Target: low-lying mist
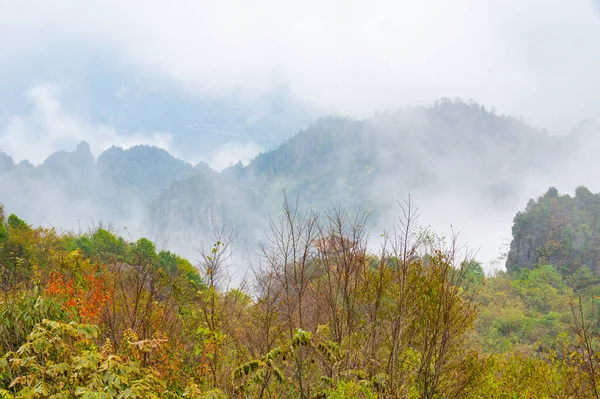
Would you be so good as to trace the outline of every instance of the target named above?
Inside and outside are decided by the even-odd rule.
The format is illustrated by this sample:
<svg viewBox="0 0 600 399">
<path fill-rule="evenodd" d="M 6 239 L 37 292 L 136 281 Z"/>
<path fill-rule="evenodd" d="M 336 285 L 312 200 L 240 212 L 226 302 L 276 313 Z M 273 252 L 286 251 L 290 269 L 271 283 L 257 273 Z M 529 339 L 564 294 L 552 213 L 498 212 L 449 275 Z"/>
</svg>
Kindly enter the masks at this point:
<svg viewBox="0 0 600 399">
<path fill-rule="evenodd" d="M 95 158 L 86 142 L 81 143 L 74 152 L 55 152 L 37 167 L 23 161 L 17 166 L 8 155 L 0 153 L 0 200 L 7 209 L 34 224 L 49 225 L 84 233 L 101 225 L 111 227 L 127 237 L 147 236 L 160 247 L 171 249 L 193 260 L 197 257 L 196 248 L 208 244 L 214 231 L 225 229 L 234 231 L 235 266 L 244 271 L 254 246 L 267 228 L 268 217 L 280 213 L 284 189 L 289 198 L 297 199 L 301 210 L 321 212 L 332 206 L 342 206 L 350 213 L 361 211 L 369 213 L 368 231 L 372 237 L 379 237 L 396 222 L 400 203 L 410 198 L 412 206 L 419 209 L 420 222 L 442 235 L 456 233 L 477 255 L 488 271 L 505 267 L 502 257 L 510 242 L 512 219 L 533 197 L 541 196 L 551 185 L 564 192 L 573 192 L 578 185 L 585 185 L 595 192 L 600 191 L 596 178 L 600 133 L 599 125 L 591 121 L 580 124 L 567 136 L 552 136 L 511 117 L 496 114 L 475 103 L 441 100 L 429 107 L 418 107 L 377 114 L 363 121 L 338 116 L 319 119 L 275 149 L 261 154 L 246 166 L 239 164 L 217 172 L 204 163 L 193 165 L 177 159 L 164 150 L 148 146 L 135 146 L 127 149 L 111 148 Z"/>
</svg>

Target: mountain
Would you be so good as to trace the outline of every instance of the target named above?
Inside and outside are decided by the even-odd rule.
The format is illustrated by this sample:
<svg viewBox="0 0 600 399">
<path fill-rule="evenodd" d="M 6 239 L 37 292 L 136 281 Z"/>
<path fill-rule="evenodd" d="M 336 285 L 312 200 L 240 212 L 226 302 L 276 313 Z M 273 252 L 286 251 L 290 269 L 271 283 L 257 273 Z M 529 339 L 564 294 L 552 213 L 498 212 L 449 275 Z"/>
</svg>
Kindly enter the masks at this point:
<svg viewBox="0 0 600 399">
<path fill-rule="evenodd" d="M 259 155 L 246 166 L 237 164 L 218 173 L 204 164 L 192 166 L 157 148 L 140 146 L 127 149 L 111 148 L 94 160 L 87 145 L 83 143 L 73 152 L 58 152 L 37 168 L 26 164 L 15 165 L 5 156 L 0 158 L 0 200 L 9 210 L 37 223 L 86 228 L 91 222 L 127 226 L 129 234 L 149 236 L 159 243 L 188 256 L 210 233 L 225 228 L 235 229 L 237 242 L 244 251 L 257 241 L 267 227 L 268 214 L 277 217 L 284 188 L 291 199 L 299 195 L 301 210 L 312 208 L 318 212 L 341 203 L 351 212 L 362 210 L 371 213 L 369 227 L 377 232 L 388 229 L 397 213 L 396 200 L 413 196 L 431 223 L 457 223 L 466 232 L 465 237 L 474 246 L 483 248 L 483 256 L 491 259 L 510 226 L 506 223 L 527 199 L 551 185 L 563 188 L 572 187 L 575 176 L 578 184 L 593 185 L 596 150 L 600 150 L 599 126 L 587 120 L 567 136 L 554 137 L 515 118 L 497 114 L 476 103 L 456 100 L 441 100 L 431 106 L 380 113 L 364 120 L 333 116 L 317 120 L 276 148 Z"/>
<path fill-rule="evenodd" d="M 568 195 L 560 195 L 557 189 L 552 187 L 542 196 L 535 200 L 531 200 L 524 211 L 518 213 L 514 219 L 513 232 L 513 237 L 506 263 L 507 270 L 532 269 L 539 265 L 548 264 L 555 266 L 559 271 L 566 275 L 571 275 L 582 267 L 588 267 L 600 275 L 600 193 L 596 194 L 591 193 L 586 187 L 581 186 L 576 189 L 574 198 Z"/>
<path fill-rule="evenodd" d="M 6 154 L 2 152 L 0 152 L 0 173 L 4 173 L 9 172 L 15 167 L 14 161 L 11 157 Z"/>
<path fill-rule="evenodd" d="M 251 225 L 254 231 L 265 229 L 266 214 L 276 215 L 280 208 L 283 188 L 292 198 L 299 194 L 302 209 L 312 208 L 321 211 L 332 205 L 343 204 L 351 213 L 361 209 L 371 213 L 371 227 L 379 230 L 387 225 L 389 215 L 397 210 L 396 200 L 405 198 L 409 193 L 419 198 L 439 198 L 438 207 L 442 206 L 446 197 L 469 195 L 476 199 L 479 207 L 513 210 L 522 199 L 523 188 L 531 184 L 530 177 L 535 173 L 556 174 L 570 155 L 571 149 L 560 140 L 510 117 L 496 115 L 478 104 L 444 100 L 431 107 L 423 107 L 379 114 L 365 120 L 337 117 L 321 118 L 274 150 L 259 155 L 247 166 L 236 165 L 220 173 L 189 177 L 170 187 L 153 202 L 149 219 L 156 223 L 153 232 L 166 237 L 181 231 L 201 231 L 208 225 L 197 220 L 198 215 L 212 215 L 205 218 L 229 225 Z M 196 189 L 216 178 L 221 186 L 235 191 L 235 195 L 218 195 L 213 189 L 209 200 Z M 216 219 L 207 206 L 226 203 L 227 212 Z M 176 228 L 168 220 L 178 220 Z"/>
<path fill-rule="evenodd" d="M 173 181 L 189 175 L 193 169 L 192 165 L 180 160 L 176 159 L 163 149 L 147 146 L 136 146 L 125 150 L 118 147 L 112 147 L 101 154 L 98 158 L 97 166 L 104 182 L 120 190 L 132 190 L 144 195 L 148 194 L 154 196 L 164 189 Z"/>
<path fill-rule="evenodd" d="M 25 215 L 37 223 L 55 225 L 62 225 L 70 228 L 83 227 L 100 222 L 123 224 L 134 220 L 141 225 L 146 213 L 145 209 L 149 199 L 155 196 L 172 182 L 193 172 L 193 166 L 175 158 L 162 149 L 146 146 L 136 146 L 128 149 L 112 148 L 100 155 L 97 161 L 93 158 L 89 145 L 82 141 L 73 152 L 61 151 L 49 156 L 44 163 L 35 167 L 26 161 L 0 174 L 1 202 L 12 211 Z"/>
</svg>

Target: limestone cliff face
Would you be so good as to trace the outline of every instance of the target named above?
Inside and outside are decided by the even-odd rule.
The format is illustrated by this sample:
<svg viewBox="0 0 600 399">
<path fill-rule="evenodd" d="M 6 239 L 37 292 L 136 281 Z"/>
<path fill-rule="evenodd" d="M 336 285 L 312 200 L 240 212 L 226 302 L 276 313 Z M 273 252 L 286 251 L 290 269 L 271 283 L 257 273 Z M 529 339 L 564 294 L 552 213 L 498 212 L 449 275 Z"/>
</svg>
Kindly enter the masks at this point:
<svg viewBox="0 0 600 399">
<path fill-rule="evenodd" d="M 538 264 L 538 258 L 536 254 L 537 243 L 538 239 L 532 235 L 525 237 L 521 237 L 518 239 L 513 239 L 511 243 L 509 252 L 507 256 L 506 265 L 507 270 L 511 271 L 514 269 L 522 269 L 524 268 L 531 269 Z"/>
</svg>

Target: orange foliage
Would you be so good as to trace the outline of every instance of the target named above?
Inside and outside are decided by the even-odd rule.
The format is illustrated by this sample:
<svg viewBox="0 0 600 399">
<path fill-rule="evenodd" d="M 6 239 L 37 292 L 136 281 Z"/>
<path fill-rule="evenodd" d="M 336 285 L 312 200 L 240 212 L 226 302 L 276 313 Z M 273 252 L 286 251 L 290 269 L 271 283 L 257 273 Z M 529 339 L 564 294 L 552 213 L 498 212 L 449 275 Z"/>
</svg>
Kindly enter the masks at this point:
<svg viewBox="0 0 600 399">
<path fill-rule="evenodd" d="M 210 368 L 209 360 L 212 360 L 217 353 L 219 348 L 219 343 L 212 337 L 205 341 L 202 351 L 201 360 L 198 365 L 197 371 L 197 375 L 200 379 L 204 379 L 208 375 Z"/>
<path fill-rule="evenodd" d="M 62 308 L 66 310 L 74 309 L 79 316 L 82 322 L 89 323 L 93 323 L 98 322 L 101 310 L 103 305 L 111 300 L 111 296 L 106 286 L 105 278 L 90 275 L 84 276 L 82 284 L 77 284 L 73 277 L 65 281 L 64 277 L 57 272 L 51 272 L 47 287 L 45 291 L 52 296 L 62 297 L 65 301 Z"/>
</svg>

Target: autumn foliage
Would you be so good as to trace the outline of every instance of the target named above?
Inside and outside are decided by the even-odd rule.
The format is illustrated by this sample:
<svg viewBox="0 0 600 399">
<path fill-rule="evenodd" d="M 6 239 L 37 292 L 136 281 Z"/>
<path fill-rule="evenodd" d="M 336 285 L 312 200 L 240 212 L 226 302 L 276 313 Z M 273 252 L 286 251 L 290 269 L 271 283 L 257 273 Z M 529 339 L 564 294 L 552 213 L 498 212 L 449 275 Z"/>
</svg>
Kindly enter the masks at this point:
<svg viewBox="0 0 600 399">
<path fill-rule="evenodd" d="M 53 270 L 50 275 L 45 292 L 51 296 L 55 296 L 61 299 L 63 303 L 63 309 L 68 310 L 73 310 L 83 323 L 97 323 L 99 319 L 104 306 L 111 301 L 111 296 L 103 278 L 90 275 L 83 276 L 83 284 L 78 284 L 74 278 L 69 278 L 66 282 L 63 276 Z"/>
<path fill-rule="evenodd" d="M 87 398 L 457 398 L 598 398 L 600 390 L 600 328 L 595 274 L 582 268 L 566 278 L 551 264 L 486 277 L 481 266 L 460 247 L 455 237 L 445 239 L 416 224 L 418 216 L 408 201 L 401 209 L 402 217 L 392 233 L 381 235 L 380 250 L 373 252 L 367 232 L 368 214 L 350 215 L 337 206 L 322 214 L 298 212 L 297 204 L 284 203 L 281 215 L 270 220 L 270 230 L 252 262 L 247 279 L 233 286 L 228 278 L 232 238 L 222 230 L 214 236 L 214 245 L 200 251 L 196 266 L 170 252 L 160 251 L 147 239 L 128 242 L 101 228 L 87 235 L 59 234 L 50 229 L 36 228 L 0 212 L 0 278 L 0 398 L 82 397 Z"/>
</svg>

